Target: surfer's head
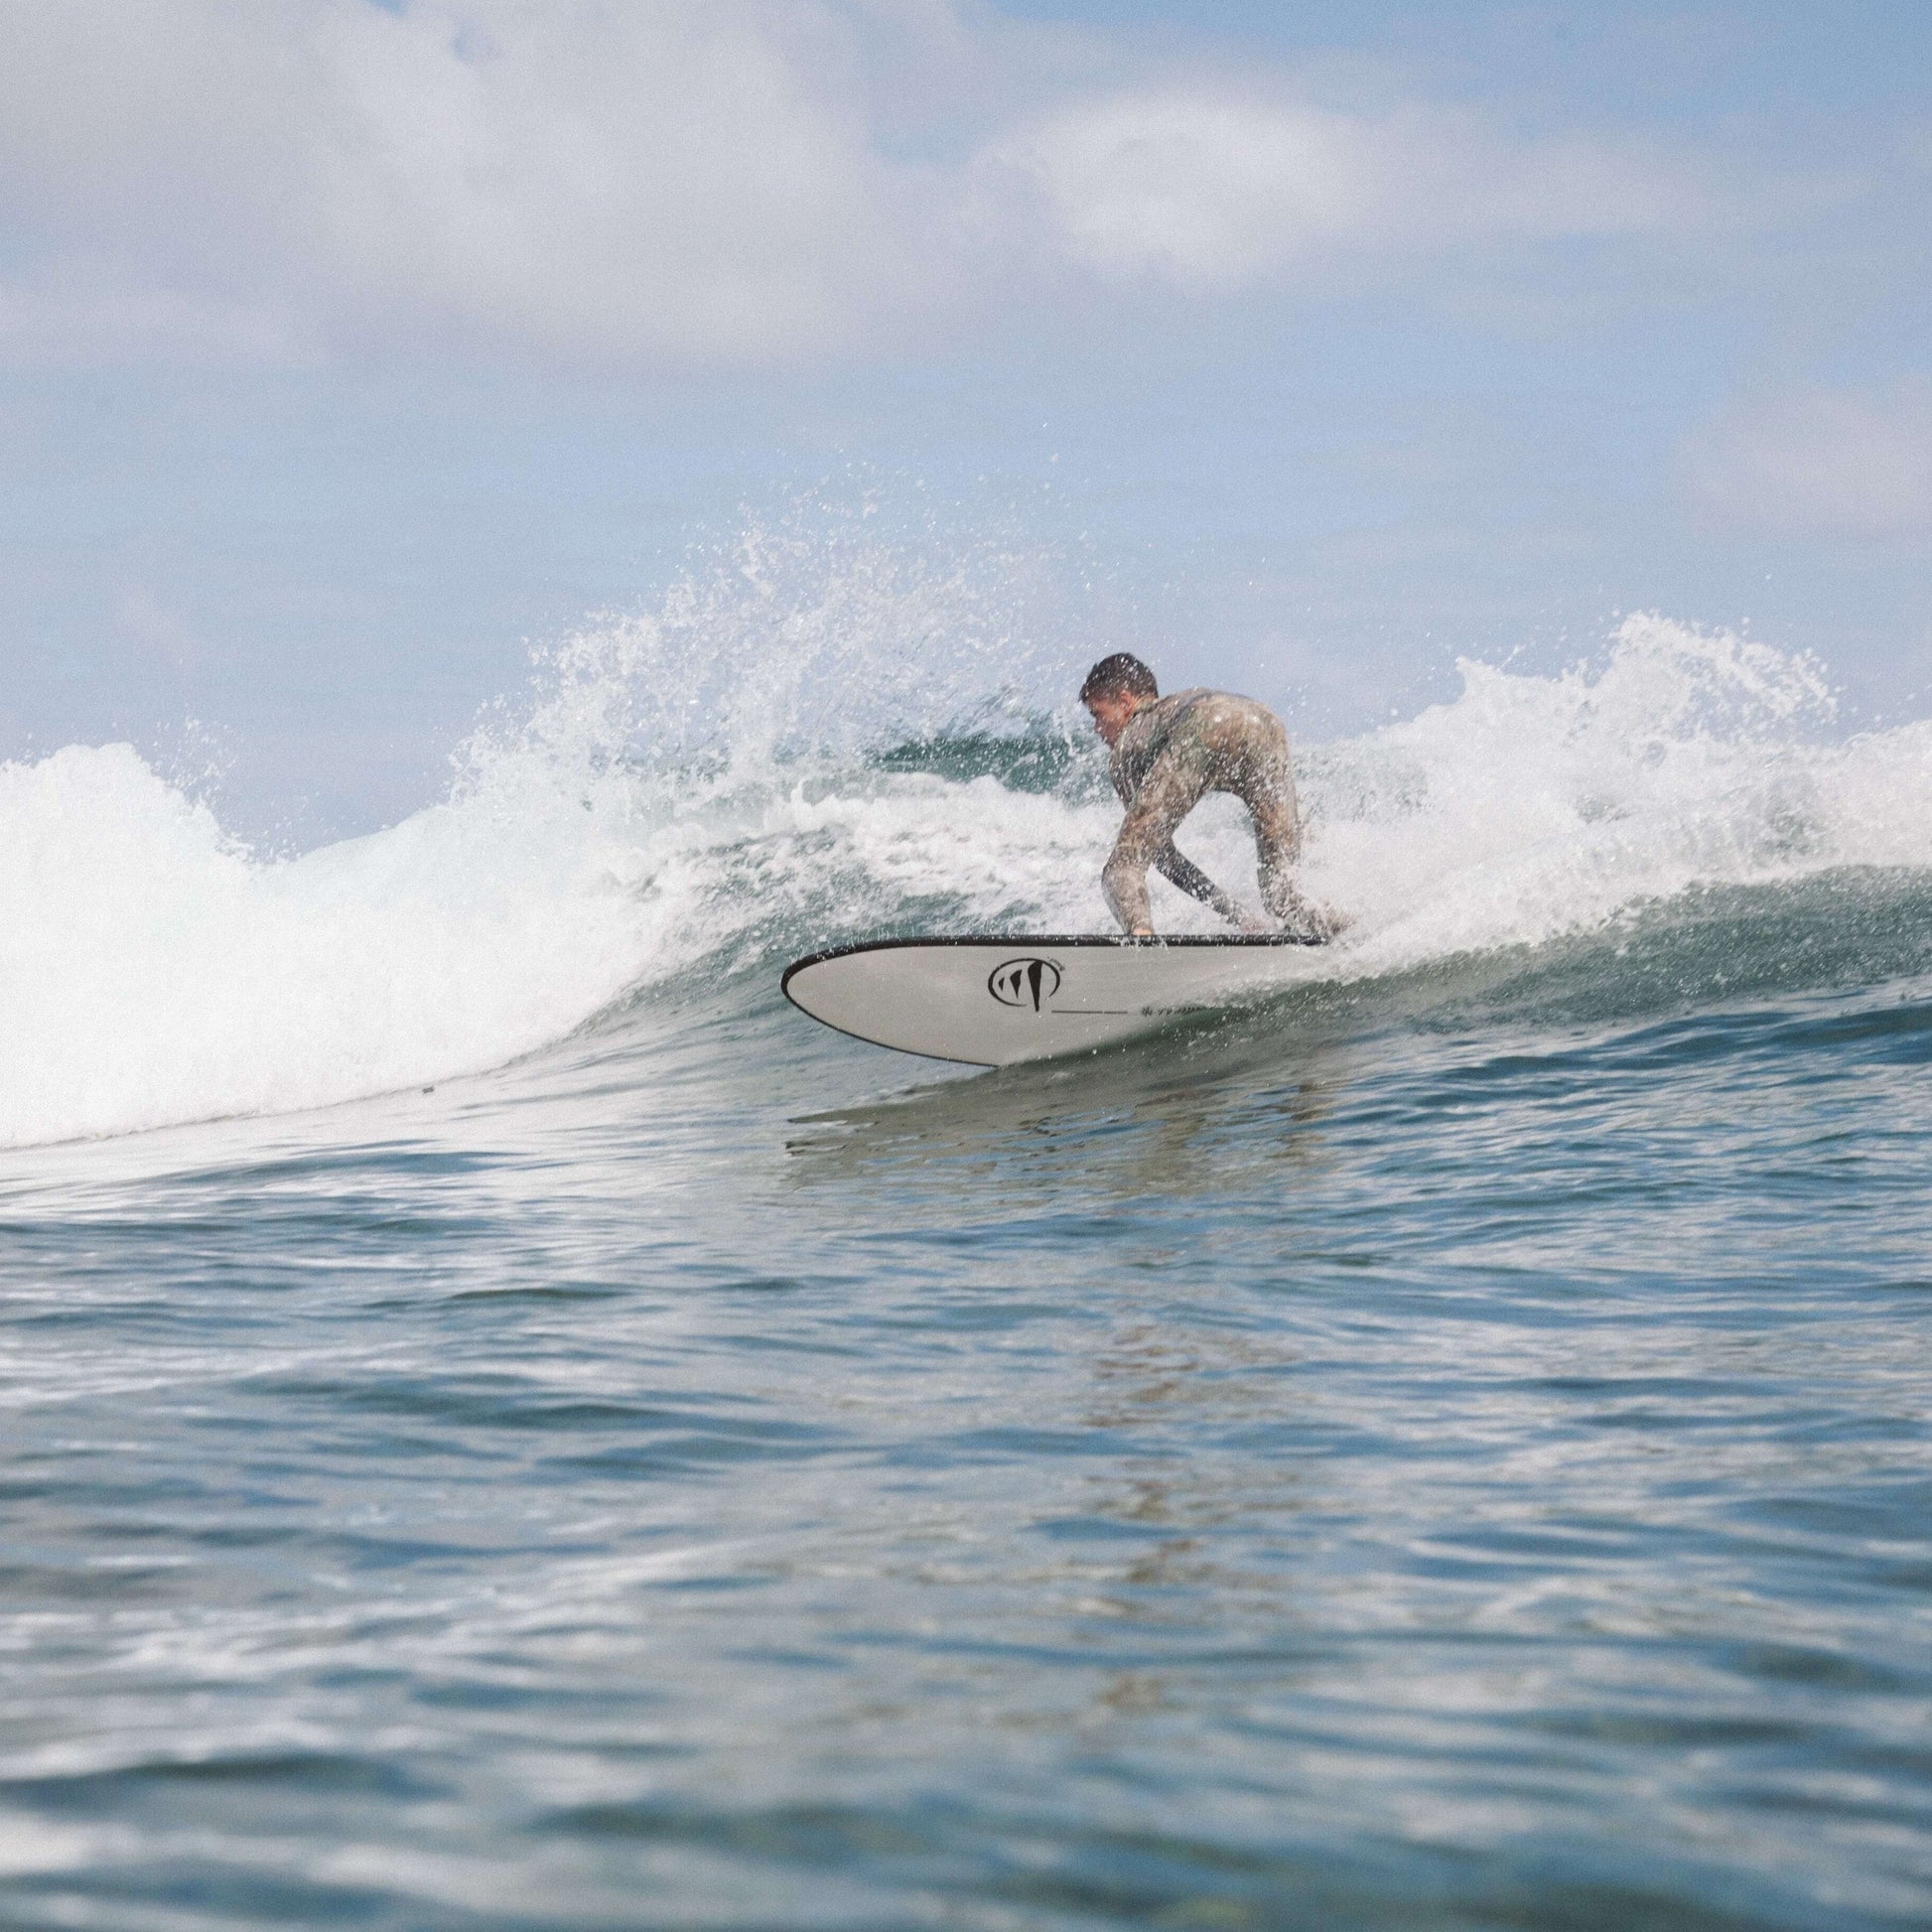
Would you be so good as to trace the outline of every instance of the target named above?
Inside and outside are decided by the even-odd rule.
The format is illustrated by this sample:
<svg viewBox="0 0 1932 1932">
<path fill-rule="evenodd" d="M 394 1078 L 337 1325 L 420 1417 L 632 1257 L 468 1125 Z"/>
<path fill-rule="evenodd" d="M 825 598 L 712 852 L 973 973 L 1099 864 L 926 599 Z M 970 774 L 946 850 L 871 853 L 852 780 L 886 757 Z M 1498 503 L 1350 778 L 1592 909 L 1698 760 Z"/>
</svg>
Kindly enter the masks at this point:
<svg viewBox="0 0 1932 1932">
<path fill-rule="evenodd" d="M 1146 664 L 1128 652 L 1116 652 L 1094 664 L 1080 688 L 1079 697 L 1093 719 L 1096 730 L 1105 743 L 1112 747 L 1137 709 L 1159 695 L 1156 677 Z"/>
</svg>

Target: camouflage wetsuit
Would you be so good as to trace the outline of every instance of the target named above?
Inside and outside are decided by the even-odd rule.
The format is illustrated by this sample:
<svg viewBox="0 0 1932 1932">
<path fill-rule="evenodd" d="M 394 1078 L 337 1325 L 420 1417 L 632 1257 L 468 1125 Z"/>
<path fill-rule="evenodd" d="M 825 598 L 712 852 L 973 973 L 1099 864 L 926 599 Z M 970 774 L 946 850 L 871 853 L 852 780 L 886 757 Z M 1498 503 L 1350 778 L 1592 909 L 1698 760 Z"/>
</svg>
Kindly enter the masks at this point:
<svg viewBox="0 0 1932 1932">
<path fill-rule="evenodd" d="M 1301 847 L 1300 824 L 1285 728 L 1268 708 L 1253 700 L 1200 687 L 1147 701 L 1134 711 L 1111 751 L 1111 778 L 1128 812 L 1101 878 L 1108 903 L 1125 930 L 1152 929 L 1147 880 L 1150 864 L 1185 893 L 1209 905 L 1234 925 L 1253 926 L 1249 915 L 1173 846 L 1173 834 L 1181 821 L 1209 791 L 1228 791 L 1242 800 L 1253 818 L 1262 900 L 1287 931 L 1306 938 L 1327 938 L 1335 927 L 1332 917 L 1306 903 L 1295 891 L 1291 875 Z"/>
</svg>

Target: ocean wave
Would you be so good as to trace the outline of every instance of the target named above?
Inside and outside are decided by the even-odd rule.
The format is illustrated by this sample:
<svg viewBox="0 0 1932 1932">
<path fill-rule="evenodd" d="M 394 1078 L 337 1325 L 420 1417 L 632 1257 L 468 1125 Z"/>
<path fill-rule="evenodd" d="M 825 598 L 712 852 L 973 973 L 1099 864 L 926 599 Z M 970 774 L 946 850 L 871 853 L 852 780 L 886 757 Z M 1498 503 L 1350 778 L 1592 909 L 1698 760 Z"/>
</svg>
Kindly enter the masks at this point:
<svg viewBox="0 0 1932 1932">
<path fill-rule="evenodd" d="M 0 939 L 0 1145 L 22 1145 L 227 1115 L 301 1109 L 484 1070 L 546 1046 L 656 986 L 767 983 L 789 951 L 910 930 L 1106 929 L 1097 874 L 1117 819 L 1097 751 L 1069 708 L 1048 709 L 1076 666 L 1028 657 L 957 581 L 849 561 L 807 585 L 789 554 L 790 582 L 768 561 L 701 594 L 687 586 L 658 617 L 593 625 L 552 653 L 523 712 L 500 706 L 459 752 L 449 795 L 389 830 L 288 859 L 254 855 L 126 746 L 80 747 L 0 767 L 0 896 L 15 911 Z M 1834 739 L 1828 689 L 1815 663 L 1649 616 L 1624 622 L 1597 664 L 1546 678 L 1468 662 L 1458 698 L 1358 738 L 1302 750 L 1309 892 L 1352 915 L 1327 984 L 1298 998 L 1446 1025 L 1632 1010 L 1923 972 L 1932 948 L 1932 724 Z M 1251 893 L 1253 859 L 1239 807 L 1215 798 L 1188 825 L 1187 847 L 1215 876 Z M 1169 896 L 1158 914 L 1173 930 L 1211 929 L 1203 909 Z"/>
</svg>

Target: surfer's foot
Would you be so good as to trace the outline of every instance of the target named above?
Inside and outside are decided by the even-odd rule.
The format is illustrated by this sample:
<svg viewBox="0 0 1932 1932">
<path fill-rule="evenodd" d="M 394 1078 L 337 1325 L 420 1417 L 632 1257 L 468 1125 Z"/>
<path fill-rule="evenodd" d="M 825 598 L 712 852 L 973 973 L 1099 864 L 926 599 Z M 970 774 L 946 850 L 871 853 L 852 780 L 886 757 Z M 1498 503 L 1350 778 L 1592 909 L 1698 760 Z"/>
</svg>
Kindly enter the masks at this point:
<svg viewBox="0 0 1932 1932">
<path fill-rule="evenodd" d="M 1326 943 L 1354 922 L 1352 915 L 1322 906 L 1300 904 L 1281 922 L 1280 931 L 1285 936 L 1306 944 Z"/>
</svg>

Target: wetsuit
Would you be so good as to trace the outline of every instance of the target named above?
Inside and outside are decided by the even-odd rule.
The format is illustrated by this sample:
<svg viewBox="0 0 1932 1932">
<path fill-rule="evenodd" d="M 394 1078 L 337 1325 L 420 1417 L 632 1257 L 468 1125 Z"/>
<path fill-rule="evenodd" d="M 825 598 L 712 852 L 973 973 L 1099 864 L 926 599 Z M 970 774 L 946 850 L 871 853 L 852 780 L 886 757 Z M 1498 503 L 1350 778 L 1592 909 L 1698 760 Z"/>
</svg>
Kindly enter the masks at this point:
<svg viewBox="0 0 1932 1932">
<path fill-rule="evenodd" d="M 1251 699 L 1196 687 L 1146 702 L 1134 711 L 1111 750 L 1111 778 L 1128 812 L 1101 878 L 1108 903 L 1125 930 L 1152 929 L 1146 873 L 1151 865 L 1186 894 L 1206 903 L 1231 923 L 1250 928 L 1251 916 L 1176 849 L 1173 837 L 1180 822 L 1209 791 L 1228 791 L 1242 800 L 1253 818 L 1262 900 L 1287 931 L 1311 939 L 1330 937 L 1336 921 L 1299 897 L 1291 879 L 1302 841 L 1285 727 L 1267 707 Z"/>
</svg>

